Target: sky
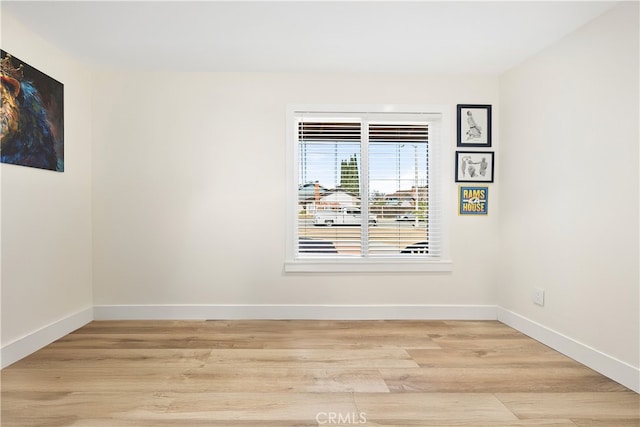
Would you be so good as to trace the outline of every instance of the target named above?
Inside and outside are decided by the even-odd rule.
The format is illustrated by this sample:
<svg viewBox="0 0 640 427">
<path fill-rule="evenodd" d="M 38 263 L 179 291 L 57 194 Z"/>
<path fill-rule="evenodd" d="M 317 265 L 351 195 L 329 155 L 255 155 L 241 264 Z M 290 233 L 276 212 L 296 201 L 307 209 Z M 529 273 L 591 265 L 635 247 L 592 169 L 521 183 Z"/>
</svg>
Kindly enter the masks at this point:
<svg viewBox="0 0 640 427">
<path fill-rule="evenodd" d="M 371 143 L 369 147 L 369 170 L 370 184 L 369 193 L 378 192 L 389 194 L 401 190 L 409 190 L 415 185 L 416 177 L 416 153 L 418 158 L 417 166 L 419 187 L 426 185 L 427 144 Z M 361 146 L 357 143 L 336 143 L 309 142 L 300 144 L 299 184 L 318 181 L 321 186 L 332 189 L 339 185 L 341 161 L 346 160 L 356 154 L 360 171 L 360 180 L 362 185 L 362 163 Z"/>
</svg>

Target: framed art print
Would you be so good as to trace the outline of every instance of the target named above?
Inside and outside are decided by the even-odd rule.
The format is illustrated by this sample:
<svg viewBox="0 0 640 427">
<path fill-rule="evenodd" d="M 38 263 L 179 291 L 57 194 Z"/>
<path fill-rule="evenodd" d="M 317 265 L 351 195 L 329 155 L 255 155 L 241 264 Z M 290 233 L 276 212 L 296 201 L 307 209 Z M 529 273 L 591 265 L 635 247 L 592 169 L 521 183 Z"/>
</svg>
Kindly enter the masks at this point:
<svg viewBox="0 0 640 427">
<path fill-rule="evenodd" d="M 455 162 L 455 181 L 473 183 L 477 182 L 484 183 L 492 183 L 494 180 L 493 176 L 494 172 L 494 152 L 484 151 L 457 151 Z"/>
<path fill-rule="evenodd" d="M 457 106 L 457 147 L 491 147 L 491 113 L 492 109 L 491 105 L 483 105 L 461 104 Z"/>
<path fill-rule="evenodd" d="M 488 197 L 489 187 L 479 187 L 459 186 L 459 215 L 487 215 L 488 211 Z"/>
</svg>

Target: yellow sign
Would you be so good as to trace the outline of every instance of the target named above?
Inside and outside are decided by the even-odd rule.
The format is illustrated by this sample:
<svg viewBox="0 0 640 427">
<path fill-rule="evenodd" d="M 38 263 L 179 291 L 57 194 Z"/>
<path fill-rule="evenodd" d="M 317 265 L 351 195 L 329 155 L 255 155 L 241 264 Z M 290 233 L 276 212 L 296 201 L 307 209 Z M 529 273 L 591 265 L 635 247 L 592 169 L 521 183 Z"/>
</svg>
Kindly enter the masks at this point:
<svg viewBox="0 0 640 427">
<path fill-rule="evenodd" d="M 459 215 L 487 215 L 488 211 L 488 187 L 473 187 L 459 186 Z"/>
</svg>

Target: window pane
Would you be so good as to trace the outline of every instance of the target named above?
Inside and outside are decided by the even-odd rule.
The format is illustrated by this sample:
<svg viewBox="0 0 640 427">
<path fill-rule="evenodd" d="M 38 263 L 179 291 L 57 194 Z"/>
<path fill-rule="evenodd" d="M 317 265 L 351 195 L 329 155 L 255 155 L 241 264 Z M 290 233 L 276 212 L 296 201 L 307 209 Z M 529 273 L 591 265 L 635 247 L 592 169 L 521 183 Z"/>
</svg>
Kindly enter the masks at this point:
<svg viewBox="0 0 640 427">
<path fill-rule="evenodd" d="M 369 227 L 368 254 L 372 256 L 425 256 L 428 252 L 428 143 L 428 129 L 426 124 L 418 125 L 414 124 L 380 125 L 371 124 L 369 135 L 369 212 L 377 217 L 377 225 Z"/>
<path fill-rule="evenodd" d="M 307 122 L 299 124 L 298 152 L 299 156 L 299 203 L 298 222 L 299 256 L 314 256 L 325 254 L 358 256 L 362 255 L 361 232 L 361 167 L 360 123 L 320 122 Z"/>
<path fill-rule="evenodd" d="M 305 119 L 299 117 L 297 126 L 298 180 L 298 249 L 297 256 L 303 258 L 323 256 L 338 257 L 351 257 L 438 258 L 440 243 L 439 222 L 436 209 L 430 212 L 429 201 L 437 205 L 429 189 L 430 167 L 429 122 L 377 122 L 348 118 L 329 119 L 313 117 Z M 363 205 L 362 194 L 366 197 Z"/>
</svg>

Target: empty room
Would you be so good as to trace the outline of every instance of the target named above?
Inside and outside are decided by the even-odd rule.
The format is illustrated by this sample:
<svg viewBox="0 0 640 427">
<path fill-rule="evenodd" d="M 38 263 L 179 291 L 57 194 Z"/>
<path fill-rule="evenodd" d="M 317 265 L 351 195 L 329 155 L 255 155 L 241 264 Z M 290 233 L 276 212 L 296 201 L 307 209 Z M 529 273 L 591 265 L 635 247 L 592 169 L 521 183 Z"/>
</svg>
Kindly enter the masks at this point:
<svg viewBox="0 0 640 427">
<path fill-rule="evenodd" d="M 633 1 L 1 1 L 0 186 L 1 241 L 0 344 L 1 426 L 156 426 L 307 427 L 311 426 L 640 427 L 640 3 Z"/>
</svg>

